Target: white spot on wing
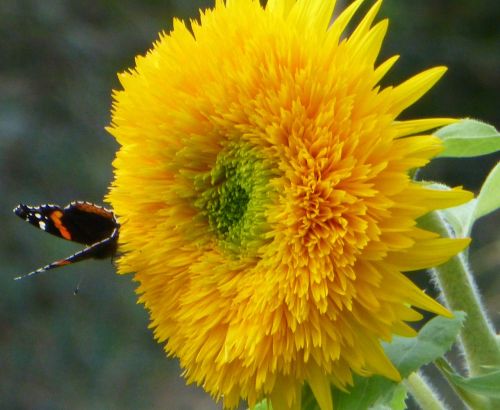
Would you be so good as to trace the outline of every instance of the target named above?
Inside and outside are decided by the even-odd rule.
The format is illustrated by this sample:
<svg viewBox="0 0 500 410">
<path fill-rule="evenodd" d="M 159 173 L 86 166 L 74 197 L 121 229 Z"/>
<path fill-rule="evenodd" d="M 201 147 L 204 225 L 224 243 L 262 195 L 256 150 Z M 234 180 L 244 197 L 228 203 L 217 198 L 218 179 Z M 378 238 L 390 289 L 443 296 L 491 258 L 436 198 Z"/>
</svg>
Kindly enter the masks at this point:
<svg viewBox="0 0 500 410">
<path fill-rule="evenodd" d="M 46 223 L 42 221 L 40 221 L 39 224 L 40 229 L 45 230 L 46 228 Z"/>
</svg>

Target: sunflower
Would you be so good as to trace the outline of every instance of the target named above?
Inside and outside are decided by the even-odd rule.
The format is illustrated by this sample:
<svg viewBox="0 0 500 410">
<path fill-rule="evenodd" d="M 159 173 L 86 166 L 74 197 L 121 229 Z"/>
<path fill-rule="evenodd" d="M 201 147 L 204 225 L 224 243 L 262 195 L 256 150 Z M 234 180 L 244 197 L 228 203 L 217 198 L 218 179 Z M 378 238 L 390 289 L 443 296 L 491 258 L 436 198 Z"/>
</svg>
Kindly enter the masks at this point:
<svg viewBox="0 0 500 410">
<path fill-rule="evenodd" d="M 188 382 L 196 382 L 227 408 L 235 408 L 242 398 L 251 406 L 264 397 L 270 399 L 275 410 L 300 407 L 301 386 L 308 382 L 322 410 L 332 409 L 330 385 L 348 389 L 354 373 L 365 376 L 376 374 L 398 381 L 401 377 L 380 346 L 380 340 L 390 341 L 392 334 L 414 336 L 407 322 L 422 318 L 414 307 L 447 316 L 451 313 L 416 287 L 402 272 L 440 265 L 465 247 L 469 239 L 447 239 L 417 227 L 416 219 L 432 210 L 465 202 L 471 195 L 459 188 L 438 192 L 410 179 L 409 171 L 424 165 L 442 149 L 439 139 L 423 132 L 453 122 L 444 118 L 397 121 L 399 114 L 426 93 L 446 71 L 443 67 L 429 69 L 396 86 L 381 88 L 378 83 L 397 60 L 397 56 L 375 64 L 388 25 L 387 20 L 373 23 L 382 2 L 376 2 L 347 37 L 343 32 L 363 0 L 353 2 L 332 22 L 333 0 L 270 0 L 265 8 L 253 0 L 218 1 L 189 26 L 176 19 L 171 33 L 162 33 L 146 55 L 137 57 L 135 67 L 119 76 L 123 90 L 115 91 L 110 132 L 121 146 L 114 161 L 115 177 L 108 197 L 121 223 L 119 273 L 135 272 L 140 299 L 149 312 L 155 336 L 169 355 L 178 358 Z"/>
</svg>

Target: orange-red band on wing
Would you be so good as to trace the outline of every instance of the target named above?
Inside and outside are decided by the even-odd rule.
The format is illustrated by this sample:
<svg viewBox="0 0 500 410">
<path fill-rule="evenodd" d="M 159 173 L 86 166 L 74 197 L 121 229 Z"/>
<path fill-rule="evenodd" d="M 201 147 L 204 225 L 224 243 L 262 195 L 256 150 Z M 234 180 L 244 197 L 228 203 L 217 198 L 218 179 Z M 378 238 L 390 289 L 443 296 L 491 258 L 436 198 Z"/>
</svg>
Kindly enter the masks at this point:
<svg viewBox="0 0 500 410">
<path fill-rule="evenodd" d="M 63 213 L 60 211 L 54 211 L 50 216 L 51 220 L 53 221 L 55 226 L 59 231 L 63 238 L 68 239 L 66 240 L 71 240 L 71 235 L 69 231 L 65 228 L 61 220 Z"/>
</svg>

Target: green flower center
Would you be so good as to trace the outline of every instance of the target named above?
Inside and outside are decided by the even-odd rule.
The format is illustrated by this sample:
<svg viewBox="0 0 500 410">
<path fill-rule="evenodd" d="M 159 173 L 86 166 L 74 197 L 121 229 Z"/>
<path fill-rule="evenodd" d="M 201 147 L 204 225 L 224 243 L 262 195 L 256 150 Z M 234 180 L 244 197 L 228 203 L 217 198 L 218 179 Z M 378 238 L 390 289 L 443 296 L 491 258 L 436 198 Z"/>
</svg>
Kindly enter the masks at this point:
<svg viewBox="0 0 500 410">
<path fill-rule="evenodd" d="M 232 229 L 242 218 L 246 210 L 249 199 L 249 195 L 245 189 L 236 181 L 230 178 L 221 185 L 219 192 L 213 192 L 213 196 L 207 205 L 209 222 L 212 227 L 220 233 L 224 235 L 228 234 Z"/>
<path fill-rule="evenodd" d="M 270 197 L 268 184 L 271 174 L 269 164 L 256 150 L 247 144 L 230 144 L 219 153 L 213 168 L 209 171 L 195 177 L 194 182 L 198 196 L 195 202 L 195 206 L 200 212 L 200 216 L 207 220 L 210 231 L 214 234 L 222 248 L 240 255 L 245 254 L 261 245 L 263 240 L 262 234 L 265 230 L 265 207 Z"/>
</svg>

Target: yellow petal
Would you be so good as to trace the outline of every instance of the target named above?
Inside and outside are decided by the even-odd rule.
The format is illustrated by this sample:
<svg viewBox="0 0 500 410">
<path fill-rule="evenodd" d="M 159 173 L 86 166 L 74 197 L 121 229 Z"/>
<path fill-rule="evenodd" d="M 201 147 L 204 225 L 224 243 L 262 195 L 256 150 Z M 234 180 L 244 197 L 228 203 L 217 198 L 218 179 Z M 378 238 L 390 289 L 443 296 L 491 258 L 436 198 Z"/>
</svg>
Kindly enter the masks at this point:
<svg viewBox="0 0 500 410">
<path fill-rule="evenodd" d="M 317 364 L 313 362 L 308 366 L 307 377 L 308 383 L 314 395 L 316 400 L 319 405 L 321 410 L 333 410 L 333 405 L 331 392 L 331 388 L 330 384 L 329 379 L 325 373 Z"/>
<path fill-rule="evenodd" d="M 339 40 L 346 27 L 351 20 L 353 16 L 358 9 L 365 0 L 356 0 L 346 8 L 335 20 L 331 26 L 328 33 L 328 41 L 335 43 L 338 43 Z"/>
<path fill-rule="evenodd" d="M 405 251 L 390 253 L 387 257 L 387 262 L 404 271 L 410 271 L 428 268 L 438 266 L 447 261 L 453 256 L 467 247 L 470 242 L 470 238 L 461 238 L 457 239 L 443 238 L 434 239 L 417 242 L 413 248 Z"/>
<path fill-rule="evenodd" d="M 394 126 L 395 132 L 398 137 L 416 134 L 421 132 L 438 128 L 447 125 L 452 124 L 458 121 L 457 119 L 449 118 L 430 118 L 428 119 L 409 120 L 403 121 L 395 121 Z"/>
<path fill-rule="evenodd" d="M 293 381 L 290 377 L 280 376 L 277 379 L 273 390 L 270 395 L 273 410 L 301 410 L 301 387 L 298 383 Z"/>
<path fill-rule="evenodd" d="M 282 17 L 286 17 L 295 3 L 296 3 L 296 0 L 269 0 L 266 6 L 266 10 L 270 10 L 272 13 Z"/>
<path fill-rule="evenodd" d="M 435 67 L 418 74 L 391 90 L 390 91 L 390 99 L 389 106 L 391 107 L 391 111 L 398 115 L 400 113 L 405 109 L 416 102 L 443 76 L 447 69 L 446 67 Z"/>
<path fill-rule="evenodd" d="M 358 339 L 359 347 L 365 351 L 369 351 L 372 353 L 365 357 L 367 363 L 366 364 L 369 369 L 394 381 L 400 381 L 401 377 L 398 371 L 386 355 L 379 342 L 367 337 Z"/>
<path fill-rule="evenodd" d="M 320 32 L 326 31 L 327 28 L 332 18 L 333 10 L 335 6 L 335 0 L 298 0 L 290 11 L 288 18 L 290 23 L 305 30 L 312 28 Z"/>
<path fill-rule="evenodd" d="M 366 64 L 373 65 L 379 53 L 385 36 L 387 31 L 388 25 L 388 19 L 381 21 L 366 33 L 363 38 L 363 41 L 355 46 L 355 51 L 352 58 L 358 59 L 366 63 Z"/>
<path fill-rule="evenodd" d="M 387 73 L 398 60 L 400 56 L 396 55 L 391 57 L 382 63 L 375 69 L 373 77 L 373 83 L 374 85 L 378 83 Z"/>
<path fill-rule="evenodd" d="M 382 0 L 378 0 L 370 9 L 352 34 L 349 38 L 349 41 L 354 43 L 359 42 L 363 42 L 365 37 L 368 33 L 375 18 L 382 4 Z"/>
<path fill-rule="evenodd" d="M 400 194 L 402 195 L 406 195 L 411 198 L 413 205 L 421 207 L 429 211 L 439 209 L 443 209 L 459 205 L 469 201 L 474 197 L 472 192 L 464 190 L 460 187 L 455 187 L 451 189 L 444 190 L 432 189 L 422 185 L 413 184 Z"/>
</svg>

